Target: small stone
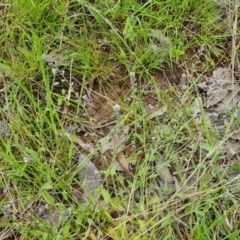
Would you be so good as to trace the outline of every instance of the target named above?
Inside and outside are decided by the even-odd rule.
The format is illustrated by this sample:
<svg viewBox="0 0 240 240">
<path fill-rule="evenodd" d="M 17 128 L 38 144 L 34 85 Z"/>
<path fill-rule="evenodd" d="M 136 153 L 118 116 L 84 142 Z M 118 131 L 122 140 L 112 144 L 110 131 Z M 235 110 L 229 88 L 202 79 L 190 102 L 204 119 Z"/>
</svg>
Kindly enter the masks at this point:
<svg viewBox="0 0 240 240">
<path fill-rule="evenodd" d="M 2 211 L 4 215 L 5 216 L 9 216 L 11 212 L 11 205 L 9 204 L 5 204 L 2 209 Z"/>
<path fill-rule="evenodd" d="M 117 104 L 113 106 L 113 109 L 114 113 L 119 113 L 121 108 L 118 104 Z"/>
</svg>

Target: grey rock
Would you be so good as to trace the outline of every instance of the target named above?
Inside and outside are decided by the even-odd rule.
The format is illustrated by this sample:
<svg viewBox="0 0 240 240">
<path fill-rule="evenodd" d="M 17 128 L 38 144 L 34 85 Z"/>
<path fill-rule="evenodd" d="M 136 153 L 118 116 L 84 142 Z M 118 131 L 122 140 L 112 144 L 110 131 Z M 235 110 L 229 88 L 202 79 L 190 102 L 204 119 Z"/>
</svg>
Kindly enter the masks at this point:
<svg viewBox="0 0 240 240">
<path fill-rule="evenodd" d="M 78 174 L 79 179 L 82 185 L 83 191 L 84 189 L 84 194 L 88 197 L 98 200 L 98 199 L 100 196 L 99 190 L 102 188 L 102 179 L 101 175 L 99 171 L 93 162 L 89 161 L 87 163 L 83 164 L 83 166 L 80 170 Z M 80 165 L 81 163 L 84 160 L 80 160 Z"/>
</svg>

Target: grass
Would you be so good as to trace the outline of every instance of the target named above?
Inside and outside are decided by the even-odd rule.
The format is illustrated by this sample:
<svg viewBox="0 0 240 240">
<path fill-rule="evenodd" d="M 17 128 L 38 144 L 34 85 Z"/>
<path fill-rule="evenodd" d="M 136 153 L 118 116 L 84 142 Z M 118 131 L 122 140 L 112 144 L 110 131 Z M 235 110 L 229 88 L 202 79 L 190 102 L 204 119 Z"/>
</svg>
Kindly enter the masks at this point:
<svg viewBox="0 0 240 240">
<path fill-rule="evenodd" d="M 1 173 L 0 177 L 1 239 L 175 239 L 239 239 L 239 182 L 226 177 L 226 172 L 221 170 L 224 147 L 232 133 L 239 128 L 239 121 L 233 112 L 226 117 L 227 130 L 211 127 L 203 107 L 201 107 L 201 121 L 197 121 L 192 112 L 194 101 L 199 95 L 196 84 L 211 73 L 218 65 L 228 66 L 235 60 L 231 55 L 237 53 L 238 29 L 230 28 L 239 15 L 239 3 L 232 1 L 222 5 L 211 0 L 153 1 L 110 1 L 59 0 L 55 1 L 5 0 L 0 5 L 0 134 L 0 159 Z M 115 135 L 106 128 L 91 128 L 112 120 L 117 120 L 116 130 L 118 134 L 128 127 L 130 128 L 126 141 L 120 146 L 131 168 L 129 172 L 119 170 L 115 151 L 97 155 L 104 146 L 98 145 L 88 154 L 75 141 L 59 132 L 66 132 L 69 126 L 77 126 L 76 136 L 84 141 L 96 143 L 99 139 L 106 136 L 110 138 Z M 99 199 L 92 198 L 84 205 L 79 199 L 78 190 L 85 187 L 78 177 L 78 172 L 89 159 L 93 161 L 100 171 L 103 179 L 103 188 Z M 150 120 L 146 109 L 153 106 L 158 110 L 167 105 L 167 111 Z M 156 165 L 164 175 L 168 170 L 174 178 L 174 184 L 160 181 Z M 188 75 L 189 83 L 184 91 L 179 85 L 182 72 Z M 113 107 L 118 103 L 121 107 L 119 115 L 114 117 Z M 85 95 L 95 105 L 95 109 L 88 106 Z M 78 157 L 86 154 L 82 164 L 78 164 Z M 43 60 L 43 54 L 51 60 L 50 64 Z M 202 47 L 204 55 L 197 53 Z M 239 155 L 236 159 L 239 167 Z M 193 179 L 196 184 L 189 184 Z"/>
</svg>

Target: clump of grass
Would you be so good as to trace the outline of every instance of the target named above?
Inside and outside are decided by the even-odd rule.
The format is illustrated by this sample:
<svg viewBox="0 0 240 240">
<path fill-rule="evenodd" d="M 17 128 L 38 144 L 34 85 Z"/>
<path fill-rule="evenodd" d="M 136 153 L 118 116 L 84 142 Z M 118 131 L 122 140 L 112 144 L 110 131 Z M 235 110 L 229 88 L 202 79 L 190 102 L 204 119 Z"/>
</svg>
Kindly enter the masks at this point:
<svg viewBox="0 0 240 240">
<path fill-rule="evenodd" d="M 219 152 L 225 139 L 215 145 L 207 121 L 198 123 L 192 115 L 192 100 L 199 74 L 207 74 L 226 49 L 231 30 L 225 17 L 226 12 L 212 1 L 185 0 L 181 1 L 76 1 L 75 0 L 48 2 L 26 0 L 26 1 L 5 1 L 0 4 L 1 17 L 0 30 L 0 87 L 1 137 L 0 145 L 1 181 L 0 185 L 2 217 L 0 224 L 3 239 L 8 236 L 20 239 L 181 239 L 236 239 L 239 235 L 239 206 L 237 194 L 228 192 L 234 183 L 223 178 L 223 174 L 218 168 Z M 121 123 L 132 129 L 123 147 L 127 159 L 132 167 L 131 171 L 123 173 L 115 163 L 106 156 L 97 157 L 98 147 L 86 157 L 87 161 L 95 158 L 104 179 L 104 186 L 100 200 L 90 199 L 88 205 L 81 203 L 81 184 L 78 178 L 79 166 L 77 158 L 84 151 L 59 132 L 66 132 L 67 127 L 76 125 L 76 135 L 92 140 L 108 134 L 106 130 L 85 130 L 89 123 L 98 123 L 98 110 L 105 104 L 120 106 L 117 117 L 121 131 Z M 153 76 L 156 71 L 178 72 L 180 68 L 191 75 L 190 85 L 183 94 L 174 83 L 166 90 L 161 90 L 161 82 Z M 161 158 L 164 168 L 170 169 L 174 182 L 162 188 L 158 187 L 159 175 L 156 171 L 156 162 Z M 156 119 L 149 119 L 148 115 L 152 105 L 145 100 L 151 97 L 157 108 L 168 107 L 168 111 Z M 52 66 L 47 63 L 43 56 L 53 56 L 63 60 Z M 204 46 L 204 55 L 199 59 L 204 69 L 197 69 L 199 58 L 195 57 L 197 50 Z M 87 106 L 83 98 L 87 93 L 93 97 L 93 107 Z M 213 185 L 211 180 L 213 174 L 219 178 Z M 144 87 L 147 83 L 152 86 L 149 92 Z M 104 102 L 95 108 L 94 102 Z M 188 183 L 195 177 L 193 187 Z M 206 117 L 202 108 L 202 118 Z M 232 122 L 236 122 L 232 114 Z"/>
</svg>

